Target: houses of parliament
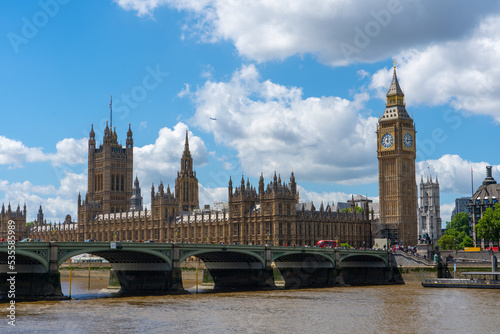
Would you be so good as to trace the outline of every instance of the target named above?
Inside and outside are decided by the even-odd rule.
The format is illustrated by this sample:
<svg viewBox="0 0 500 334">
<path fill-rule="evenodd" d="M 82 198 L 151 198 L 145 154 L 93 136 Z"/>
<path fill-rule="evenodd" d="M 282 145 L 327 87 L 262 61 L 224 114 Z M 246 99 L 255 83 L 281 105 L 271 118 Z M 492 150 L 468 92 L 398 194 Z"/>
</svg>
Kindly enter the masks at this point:
<svg viewBox="0 0 500 334">
<path fill-rule="evenodd" d="M 18 229 L 17 238 L 25 237 L 43 241 L 84 241 L 89 239 L 97 241 L 136 241 L 210 243 L 257 245 L 267 244 L 272 245 L 314 246 L 320 240 L 337 240 L 355 247 L 371 247 L 373 212 L 369 212 L 367 200 L 359 211 L 352 198 L 350 207 L 341 211 L 332 205 L 322 206 L 316 209 L 313 203 L 300 203 L 294 172 L 287 182 L 275 173 L 267 185 L 262 174 L 258 186 L 254 187 L 242 176 L 239 186 L 229 179 L 227 209 L 215 210 L 206 205 L 200 209 L 197 177 L 189 147 L 188 130 L 174 188 L 166 187 L 161 183 L 156 187 L 152 184 L 150 209 L 143 208 L 141 190 L 138 179 L 133 177 L 133 135 L 130 125 L 126 135 L 125 147 L 118 143 L 117 131 L 106 124 L 102 144 L 97 146 L 94 130 L 90 130 L 88 144 L 88 174 L 87 193 L 82 197 L 80 193 L 77 200 L 78 210 L 76 223 L 67 215 L 64 223 L 52 225 L 44 223 L 42 208 L 40 207 L 36 223 L 26 226 L 26 208 L 13 211 L 9 205 L 7 211 L 3 206 L 0 218 L 0 237 L 7 233 L 7 220 L 15 220 Z M 407 244 L 416 243 L 417 205 L 415 174 L 415 132 L 412 119 L 408 116 L 404 103 L 404 95 L 398 83 L 394 66 L 394 76 L 387 97 L 386 111 L 379 121 L 377 140 L 378 144 L 380 203 L 380 217 L 394 240 L 402 239 Z"/>
<path fill-rule="evenodd" d="M 2 227 L 9 217 L 15 217 L 20 230 L 16 235 L 44 241 L 84 241 L 89 239 L 97 241 L 136 241 L 247 244 L 257 244 L 311 246 L 323 239 L 336 239 L 356 247 L 371 246 L 371 222 L 367 207 L 360 213 L 353 207 L 345 212 L 333 211 L 331 206 L 321 206 L 317 211 L 312 203 L 299 203 L 299 195 L 293 171 L 288 184 L 275 174 L 266 187 L 262 174 L 257 189 L 242 177 L 240 185 L 234 187 L 230 178 L 228 188 L 228 209 L 212 210 L 207 207 L 200 210 L 197 177 L 189 147 L 188 131 L 174 188 L 161 184 L 151 187 L 151 205 L 149 210 L 143 208 L 141 190 L 138 179 L 133 177 L 133 135 L 130 126 L 127 132 L 125 148 L 119 144 L 116 130 L 106 126 L 102 144 L 97 146 L 93 127 L 90 131 L 88 143 L 88 190 L 84 197 L 79 194 L 77 222 L 73 222 L 68 214 L 64 223 L 53 225 L 44 223 L 41 207 L 36 221 L 32 226 L 26 227 L 26 210 L 2 210 Z"/>
</svg>

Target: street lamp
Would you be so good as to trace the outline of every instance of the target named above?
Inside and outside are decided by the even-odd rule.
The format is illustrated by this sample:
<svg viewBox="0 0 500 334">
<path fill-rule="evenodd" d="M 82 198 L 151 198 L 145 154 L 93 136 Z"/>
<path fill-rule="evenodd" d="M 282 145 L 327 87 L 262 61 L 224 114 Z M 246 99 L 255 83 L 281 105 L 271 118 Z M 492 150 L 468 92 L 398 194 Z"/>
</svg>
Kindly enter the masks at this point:
<svg viewBox="0 0 500 334">
<path fill-rule="evenodd" d="M 266 238 L 266 247 L 269 243 L 270 238 L 270 234 L 268 231 Z"/>
<path fill-rule="evenodd" d="M 207 232 L 206 239 L 207 243 L 209 243 L 209 238 L 210 240 L 209 235 Z"/>
<path fill-rule="evenodd" d="M 179 230 L 178 228 L 175 228 L 174 233 L 174 243 L 177 243 L 177 238 Z"/>
</svg>

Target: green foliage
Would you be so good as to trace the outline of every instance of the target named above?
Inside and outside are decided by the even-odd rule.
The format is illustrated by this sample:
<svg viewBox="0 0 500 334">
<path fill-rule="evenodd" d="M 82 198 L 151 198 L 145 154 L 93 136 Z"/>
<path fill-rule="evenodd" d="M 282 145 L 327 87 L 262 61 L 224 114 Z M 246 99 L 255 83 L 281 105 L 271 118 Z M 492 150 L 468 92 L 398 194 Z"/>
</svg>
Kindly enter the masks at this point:
<svg viewBox="0 0 500 334">
<path fill-rule="evenodd" d="M 458 231 L 454 229 L 448 229 L 442 237 L 438 241 L 439 249 L 446 250 L 463 249 L 464 247 L 468 247 L 473 246 L 473 240 L 463 231 Z"/>
<path fill-rule="evenodd" d="M 344 247 L 349 249 L 352 247 L 347 243 L 340 243 L 340 247 Z"/>
<path fill-rule="evenodd" d="M 462 212 L 455 215 L 451 222 L 447 222 L 446 224 L 446 228 L 449 229 L 453 229 L 459 232 L 464 232 L 469 236 L 470 236 L 469 219 L 469 214 L 465 212 Z"/>
<path fill-rule="evenodd" d="M 473 239 L 467 235 L 466 235 L 462 242 L 461 242 L 459 246 L 461 250 L 462 249 L 466 247 L 473 247 L 474 245 Z"/>
<path fill-rule="evenodd" d="M 496 204 L 494 209 L 489 208 L 483 213 L 483 217 L 479 220 L 475 227 L 475 230 L 478 237 L 479 238 L 487 240 L 487 241 L 500 240 L 500 203 Z"/>
<path fill-rule="evenodd" d="M 356 211 L 357 213 L 361 213 L 363 212 L 363 208 L 356 206 Z M 344 209 L 340 210 L 340 212 L 351 212 L 351 209 L 349 208 Z"/>
</svg>

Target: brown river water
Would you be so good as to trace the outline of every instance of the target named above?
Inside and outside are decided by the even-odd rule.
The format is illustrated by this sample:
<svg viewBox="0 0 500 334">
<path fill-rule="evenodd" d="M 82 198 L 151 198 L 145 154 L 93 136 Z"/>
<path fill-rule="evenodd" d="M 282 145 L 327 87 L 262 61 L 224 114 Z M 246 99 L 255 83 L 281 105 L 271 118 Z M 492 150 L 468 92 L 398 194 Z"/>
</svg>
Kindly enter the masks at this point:
<svg viewBox="0 0 500 334">
<path fill-rule="evenodd" d="M 207 288 L 200 287 L 201 294 L 195 294 L 194 281 L 185 281 L 184 285 L 193 294 L 172 296 L 130 297 L 117 297 L 104 289 L 107 285 L 107 278 L 92 278 L 89 291 L 87 278 L 72 278 L 72 300 L 52 302 L 25 302 L 16 304 L 16 327 L 10 327 L 7 322 L 7 304 L 0 304 L 0 333 L 496 333 L 500 332 L 500 290 L 422 288 L 417 282 L 398 286 L 356 287 L 245 292 L 213 292 Z M 63 292 L 68 295 L 69 285 L 68 278 L 64 276 L 62 280 Z"/>
</svg>

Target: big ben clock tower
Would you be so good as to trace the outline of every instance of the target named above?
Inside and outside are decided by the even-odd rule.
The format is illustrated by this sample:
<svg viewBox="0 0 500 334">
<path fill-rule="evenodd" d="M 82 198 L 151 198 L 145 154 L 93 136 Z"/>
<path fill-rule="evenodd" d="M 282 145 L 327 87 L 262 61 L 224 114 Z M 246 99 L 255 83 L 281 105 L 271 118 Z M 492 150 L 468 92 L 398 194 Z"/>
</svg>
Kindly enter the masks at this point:
<svg viewBox="0 0 500 334">
<path fill-rule="evenodd" d="M 396 66 L 394 62 L 394 70 L 392 82 L 388 92 L 385 112 L 379 120 L 377 132 L 378 142 L 377 146 L 378 160 L 379 182 L 380 219 L 388 231 L 388 235 L 392 242 L 401 243 L 406 246 L 412 246 L 416 244 L 417 240 L 417 188 L 415 176 L 416 143 L 415 138 L 416 133 L 413 120 L 407 113 L 404 100 L 404 94 L 399 85 L 396 73 Z"/>
</svg>

